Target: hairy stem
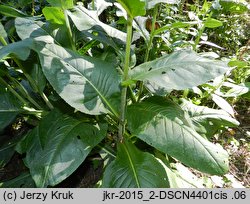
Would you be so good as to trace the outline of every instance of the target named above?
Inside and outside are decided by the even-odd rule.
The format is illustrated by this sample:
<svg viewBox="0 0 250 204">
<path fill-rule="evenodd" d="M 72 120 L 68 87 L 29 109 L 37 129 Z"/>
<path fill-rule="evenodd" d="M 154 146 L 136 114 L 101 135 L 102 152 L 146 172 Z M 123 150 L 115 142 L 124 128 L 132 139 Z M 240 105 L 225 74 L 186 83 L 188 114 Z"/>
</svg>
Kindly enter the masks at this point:
<svg viewBox="0 0 250 204">
<path fill-rule="evenodd" d="M 127 24 L 127 32 L 126 49 L 126 53 L 124 66 L 123 75 L 123 81 L 124 81 L 128 80 L 128 76 L 130 61 L 130 53 L 132 37 L 132 26 L 133 18 L 128 15 Z M 123 86 L 122 88 L 120 110 L 119 126 L 118 139 L 119 142 L 122 142 L 125 130 L 125 117 L 127 101 L 127 86 Z"/>
<path fill-rule="evenodd" d="M 76 48 L 74 43 L 73 36 L 71 29 L 71 27 L 69 22 L 68 13 L 67 15 L 67 10 L 64 10 L 64 14 L 67 30 L 68 36 L 70 40 L 71 48 L 72 50 L 76 51 Z"/>
</svg>

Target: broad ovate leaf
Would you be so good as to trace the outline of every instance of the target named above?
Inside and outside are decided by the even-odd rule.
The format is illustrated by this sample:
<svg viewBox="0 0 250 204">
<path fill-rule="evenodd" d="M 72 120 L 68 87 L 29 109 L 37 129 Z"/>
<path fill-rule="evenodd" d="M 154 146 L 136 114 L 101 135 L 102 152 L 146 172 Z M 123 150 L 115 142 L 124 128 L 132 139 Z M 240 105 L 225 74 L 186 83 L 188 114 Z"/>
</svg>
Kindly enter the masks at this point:
<svg viewBox="0 0 250 204">
<path fill-rule="evenodd" d="M 41 187 L 54 186 L 62 181 L 74 172 L 85 159 L 93 148 L 106 136 L 107 126 L 104 124 L 90 124 L 76 119 L 57 110 L 54 110 L 41 121 L 38 126 L 31 131 L 26 135 L 25 139 L 20 142 L 17 149 L 20 153 L 26 153 L 25 163 L 29 169 L 37 187 Z"/>
<path fill-rule="evenodd" d="M 182 50 L 180 51 L 176 51 L 171 54 L 163 56 L 155 60 L 141 64 L 130 71 L 130 79 L 129 83 L 140 80 L 145 82 L 145 84 L 150 91 L 159 95 L 162 95 L 174 89 L 177 90 L 182 90 L 196 86 L 204 83 L 224 73 L 229 69 L 227 63 L 203 57 L 190 50 Z"/>
<path fill-rule="evenodd" d="M 227 172 L 228 168 L 228 154 L 222 147 L 214 144 L 205 139 L 201 136 L 193 129 L 191 120 L 187 113 L 182 110 L 180 106 L 170 101 L 160 97 L 152 97 L 141 103 L 135 104 L 128 107 L 127 115 L 128 123 L 128 127 L 132 134 L 159 150 L 177 159 L 183 163 L 200 171 L 211 174 L 221 175 Z"/>
<path fill-rule="evenodd" d="M 131 18 L 133 18 L 137 16 L 144 16 L 146 13 L 145 5 L 146 7 L 146 5 L 144 0 L 117 0 L 122 6 L 126 11 Z"/>
<path fill-rule="evenodd" d="M 120 94 L 120 77 L 113 64 L 92 57 L 82 56 L 70 50 L 64 48 L 55 44 L 45 44 L 42 42 L 35 42 L 34 50 L 38 53 L 43 71 L 47 79 L 59 95 L 71 106 L 84 113 L 95 115 L 111 112 L 118 117 L 118 110 Z"/>
<path fill-rule="evenodd" d="M 7 36 L 7 34 L 4 27 L 0 21 L 0 37 L 6 38 Z"/>
<path fill-rule="evenodd" d="M 165 170 L 161 163 L 151 154 L 143 152 L 139 150 L 131 143 L 127 141 L 118 145 L 118 150 L 117 154 L 116 159 L 109 164 L 106 168 L 103 179 L 103 187 L 122 188 L 158 188 L 169 187 L 168 178 Z"/>
<path fill-rule="evenodd" d="M 198 133 L 206 136 L 209 137 L 213 136 L 217 131 L 223 128 L 228 127 L 235 127 L 239 125 L 239 123 L 236 119 L 232 118 L 230 114 L 223 110 L 220 110 L 209 108 L 205 106 L 198 106 L 184 99 L 182 99 L 182 103 L 181 105 L 182 109 L 186 111 L 189 115 L 191 119 L 195 129 Z"/>
</svg>

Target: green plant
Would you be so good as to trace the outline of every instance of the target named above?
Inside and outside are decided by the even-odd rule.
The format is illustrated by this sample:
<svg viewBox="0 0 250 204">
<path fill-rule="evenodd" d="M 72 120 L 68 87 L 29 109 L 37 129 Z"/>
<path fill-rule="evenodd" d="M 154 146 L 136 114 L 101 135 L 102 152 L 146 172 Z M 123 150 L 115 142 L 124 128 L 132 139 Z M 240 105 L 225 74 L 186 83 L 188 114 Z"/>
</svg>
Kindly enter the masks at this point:
<svg viewBox="0 0 250 204">
<path fill-rule="evenodd" d="M 222 175 L 228 171 L 228 154 L 223 148 L 210 142 L 212 125 L 213 133 L 226 126 L 237 126 L 238 122 L 225 111 L 195 105 L 183 99 L 173 98 L 170 93 L 174 90 L 184 90 L 197 86 L 224 74 L 229 68 L 225 62 L 204 57 L 189 49 L 175 50 L 171 54 L 165 53 L 155 59 L 149 59 L 154 39 L 165 29 L 155 27 L 159 4 L 169 2 L 162 0 L 117 0 L 125 11 L 126 33 L 100 21 L 96 12 L 86 9 L 82 4 L 74 5 L 72 0 L 66 1 L 48 1 L 51 5 L 43 9 L 44 19 L 38 16 L 20 16 L 13 13 L 11 17 L 15 16 L 15 28 L 20 40 L 12 43 L 7 42 L 7 35 L 1 23 L 1 41 L 3 45 L 0 51 L 1 67 L 1 87 L 0 91 L 2 116 L 0 119 L 2 130 L 18 115 L 22 115 L 33 127 L 29 132 L 12 142 L 8 142 L 1 146 L 1 167 L 5 166 L 15 151 L 21 154 L 25 154 L 24 163 L 28 167 L 30 174 L 21 175 L 21 179 L 31 180 L 30 175 L 37 187 L 55 186 L 73 173 L 82 162 L 93 152 L 101 154 L 106 162 L 101 187 L 174 187 L 197 186 L 195 182 L 188 183 L 176 169 L 178 161 L 188 166 L 209 174 Z M 146 51 L 144 62 L 138 64 L 132 47 L 133 39 L 133 26 L 146 42 Z M 147 12 L 153 12 L 152 29 L 146 32 L 145 24 L 135 25 Z M 116 144 L 114 148 L 107 139 L 108 132 L 115 136 L 110 139 Z"/>
</svg>

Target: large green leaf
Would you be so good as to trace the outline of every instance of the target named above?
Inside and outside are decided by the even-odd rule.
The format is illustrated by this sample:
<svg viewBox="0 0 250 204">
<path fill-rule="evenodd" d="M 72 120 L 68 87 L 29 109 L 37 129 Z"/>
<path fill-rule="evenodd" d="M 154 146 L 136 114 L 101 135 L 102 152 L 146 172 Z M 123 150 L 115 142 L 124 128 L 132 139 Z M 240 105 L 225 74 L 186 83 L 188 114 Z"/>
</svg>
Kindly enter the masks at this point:
<svg viewBox="0 0 250 204">
<path fill-rule="evenodd" d="M 198 133 L 206 135 L 207 137 L 211 137 L 212 136 L 220 129 L 227 126 L 230 127 L 234 127 L 239 125 L 239 122 L 235 119 L 230 116 L 226 111 L 213 109 L 203 106 L 198 106 L 184 99 L 182 99 L 182 103 L 181 105 L 182 109 L 188 112 L 195 128 L 195 129 Z"/>
<path fill-rule="evenodd" d="M 41 42 L 35 42 L 35 49 L 38 53 L 44 74 L 50 83 L 60 96 L 70 105 L 78 110 L 88 114 L 99 115 L 110 111 L 118 117 L 118 109 L 120 90 L 119 86 L 120 82 L 120 78 L 113 64 L 93 58 L 85 56 L 81 56 L 76 53 L 54 44 L 45 44 Z"/>
<path fill-rule="evenodd" d="M 164 56 L 153 61 L 144 63 L 136 67 L 130 71 L 130 77 L 133 82 L 139 80 L 144 81 L 149 90 L 157 94 L 161 95 L 174 89 L 181 90 L 202 84 L 224 73 L 228 70 L 227 64 L 224 62 L 217 61 L 200 56 L 194 52 L 190 50 L 184 50 L 180 51 L 176 51 L 169 55 L 164 55 Z"/>
<path fill-rule="evenodd" d="M 119 144 L 117 156 L 115 160 L 108 165 L 105 171 L 103 179 L 103 187 L 124 188 L 152 188 L 169 187 L 168 178 L 166 172 L 164 168 L 152 154 L 142 152 L 135 147 L 133 143 L 127 142 L 122 143 L 124 144 Z"/>
<path fill-rule="evenodd" d="M 146 13 L 145 5 L 146 7 L 146 5 L 144 0 L 117 0 L 122 6 L 130 16 L 131 17 L 133 18 L 137 16 L 144 16 Z"/>
<path fill-rule="evenodd" d="M 105 43 L 111 44 L 111 46 L 116 47 L 115 43 L 111 41 L 113 41 L 113 39 L 119 42 L 120 41 L 124 43 L 126 42 L 126 33 L 122 32 L 115 28 L 103 23 L 98 19 L 98 14 L 94 11 L 90 11 L 83 7 L 84 6 L 78 5 L 80 6 L 73 7 L 75 8 L 67 12 L 68 14 L 79 31 L 83 32 L 83 33 L 91 35 L 91 37 Z M 92 34 L 93 32 L 96 34 Z"/>
<path fill-rule="evenodd" d="M 42 120 L 36 128 L 29 132 L 23 141 L 21 141 L 17 149 L 21 153 L 26 153 L 25 162 L 29 169 L 37 187 L 41 187 L 54 186 L 62 181 L 75 171 L 78 167 L 85 159 L 93 148 L 106 136 L 107 126 L 103 124 L 98 125 L 90 124 L 76 119 L 70 116 L 62 114 L 60 111 L 54 110 Z"/>
<path fill-rule="evenodd" d="M 23 111 L 21 107 L 22 104 L 18 101 L 16 97 L 15 97 L 7 90 L 2 86 L 0 84 L 0 102 L 1 100 L 0 107 L 0 131 L 1 131 L 7 126 L 15 119 L 17 115 Z"/>
<path fill-rule="evenodd" d="M 26 18 L 16 18 L 15 21 L 15 26 L 19 37 L 23 40 L 27 38 L 30 38 L 35 39 L 39 41 L 43 41 L 47 43 L 56 43 L 55 39 L 51 36 L 49 32 L 45 29 L 45 25 L 43 22 L 39 21 L 35 21 L 34 19 Z"/>
<path fill-rule="evenodd" d="M 170 101 L 160 97 L 152 97 L 146 101 L 129 106 L 128 109 L 127 116 L 129 129 L 133 135 L 135 135 L 147 143 L 161 151 L 174 157 L 189 166 L 197 169 L 197 170 L 212 174 L 216 174 L 220 175 L 226 173 L 228 169 L 228 153 L 221 147 L 211 143 L 198 134 L 192 127 L 191 121 L 187 114 L 176 104 Z"/>
</svg>

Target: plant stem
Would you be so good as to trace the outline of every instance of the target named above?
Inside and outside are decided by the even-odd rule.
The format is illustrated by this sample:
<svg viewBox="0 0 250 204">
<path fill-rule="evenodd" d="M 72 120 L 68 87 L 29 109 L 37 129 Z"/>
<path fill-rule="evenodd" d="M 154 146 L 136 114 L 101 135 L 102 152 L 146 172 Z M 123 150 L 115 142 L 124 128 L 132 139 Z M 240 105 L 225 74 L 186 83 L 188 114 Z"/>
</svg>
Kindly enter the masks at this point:
<svg viewBox="0 0 250 204">
<path fill-rule="evenodd" d="M 194 51 L 197 51 L 197 47 L 200 41 L 200 39 L 206 27 L 204 23 L 201 29 L 200 28 L 197 38 L 195 40 L 195 44 L 193 46 Z M 211 12 L 208 17 L 208 19 L 210 19 L 212 15 L 212 12 Z"/>
<path fill-rule="evenodd" d="M 16 96 L 22 103 L 27 105 L 28 103 L 25 99 L 18 94 L 7 82 L 5 82 L 4 78 L 3 80 L 1 76 L 0 78 L 0 82 L 6 86 L 12 94 Z"/>
<path fill-rule="evenodd" d="M 7 43 L 3 37 L 1 35 L 0 37 L 0 41 L 5 47 L 7 44 Z"/>
<path fill-rule="evenodd" d="M 126 53 L 124 66 L 123 75 L 123 81 L 124 81 L 128 80 L 128 76 L 130 61 L 130 53 L 132 37 L 132 26 L 133 18 L 128 15 L 127 22 L 127 30 L 126 49 Z M 123 86 L 122 88 L 121 99 L 120 114 L 119 123 L 118 138 L 118 142 L 122 142 L 125 130 L 125 116 L 127 100 L 127 86 Z"/>
<path fill-rule="evenodd" d="M 48 107 L 49 107 L 50 110 L 53 110 L 54 108 L 54 106 L 52 105 L 47 97 L 44 92 L 41 92 L 40 94 L 43 99 Z"/>
<path fill-rule="evenodd" d="M 157 4 L 154 8 L 154 11 L 153 16 L 151 29 L 149 43 L 148 41 L 146 53 L 145 55 L 144 62 L 147 62 L 149 58 L 149 54 L 152 47 L 153 40 L 155 35 L 154 30 L 155 32 L 155 27 L 156 19 L 158 11 L 158 6 Z M 139 101 L 142 95 L 143 91 L 143 82 L 141 81 L 139 85 L 139 89 L 137 102 L 138 101 Z"/>
<path fill-rule="evenodd" d="M 71 29 L 70 22 L 69 24 L 69 19 L 67 14 L 67 10 L 64 10 L 64 14 L 67 30 L 68 36 L 70 40 L 71 48 L 72 50 L 76 51 L 75 45 L 73 39 L 73 35 Z"/>
</svg>

